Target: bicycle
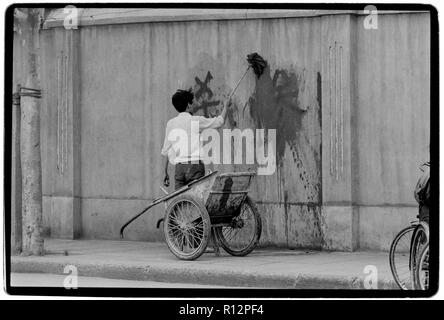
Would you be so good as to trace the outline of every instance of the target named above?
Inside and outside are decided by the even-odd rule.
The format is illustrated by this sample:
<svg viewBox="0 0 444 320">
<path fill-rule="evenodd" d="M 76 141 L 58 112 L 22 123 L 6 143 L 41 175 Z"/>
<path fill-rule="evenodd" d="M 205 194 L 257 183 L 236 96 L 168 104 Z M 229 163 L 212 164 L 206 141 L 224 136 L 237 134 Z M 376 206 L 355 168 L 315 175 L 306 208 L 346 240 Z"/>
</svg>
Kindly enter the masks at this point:
<svg viewBox="0 0 444 320">
<path fill-rule="evenodd" d="M 395 281 L 398 286 L 401 290 L 409 290 L 413 289 L 411 274 L 410 261 L 410 249 L 412 240 L 412 236 L 415 229 L 418 224 L 418 221 L 413 221 L 410 226 L 403 229 L 397 234 L 392 242 L 390 249 L 389 258 L 390 268 Z"/>
<path fill-rule="evenodd" d="M 403 290 L 414 290 L 423 289 L 428 286 L 428 259 L 429 227 L 428 223 L 429 209 L 428 204 L 430 196 L 429 172 L 430 162 L 421 164 L 420 169 L 423 173 L 419 179 L 415 187 L 414 196 L 419 205 L 419 210 L 418 221 L 411 222 L 410 226 L 403 229 L 396 235 L 390 247 L 389 260 L 391 272 L 397 285 Z"/>
<path fill-rule="evenodd" d="M 419 282 L 416 277 L 416 274 L 420 275 L 421 268 L 418 268 L 418 262 L 420 259 L 425 247 L 428 246 L 429 232 L 428 224 L 423 221 L 412 221 L 411 225 L 401 230 L 395 237 L 391 244 L 389 256 L 389 261 L 392 274 L 396 283 L 401 290 L 413 290 L 418 288 Z"/>
</svg>

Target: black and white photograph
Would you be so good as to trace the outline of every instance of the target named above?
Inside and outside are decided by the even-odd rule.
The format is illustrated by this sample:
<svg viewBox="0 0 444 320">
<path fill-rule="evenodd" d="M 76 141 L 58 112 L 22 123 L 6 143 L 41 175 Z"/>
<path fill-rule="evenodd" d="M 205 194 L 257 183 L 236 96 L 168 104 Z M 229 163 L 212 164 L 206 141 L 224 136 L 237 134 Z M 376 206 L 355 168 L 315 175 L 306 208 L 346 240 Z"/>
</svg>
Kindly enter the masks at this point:
<svg viewBox="0 0 444 320">
<path fill-rule="evenodd" d="M 15 3 L 5 10 L 4 240 L 5 290 L 10 295 L 126 297 L 236 297 L 431 297 L 438 291 L 439 251 L 439 164 L 438 11 L 430 4 L 164 3 L 67 3 L 37 4 Z M 174 311 L 179 315 L 263 315 L 263 304 L 251 302 L 207 308 L 186 304 Z"/>
</svg>

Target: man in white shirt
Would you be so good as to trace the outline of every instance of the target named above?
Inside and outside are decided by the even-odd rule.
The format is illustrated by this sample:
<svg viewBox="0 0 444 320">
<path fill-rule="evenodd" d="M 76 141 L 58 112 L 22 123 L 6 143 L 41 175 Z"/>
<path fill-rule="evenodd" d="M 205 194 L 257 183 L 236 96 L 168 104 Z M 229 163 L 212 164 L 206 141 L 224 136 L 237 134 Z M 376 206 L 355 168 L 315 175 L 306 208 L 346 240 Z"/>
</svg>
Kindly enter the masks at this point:
<svg viewBox="0 0 444 320">
<path fill-rule="evenodd" d="M 220 115 L 213 118 L 208 118 L 201 116 L 194 116 L 188 111 L 193 102 L 194 96 L 191 90 L 178 90 L 172 97 L 172 103 L 174 107 L 179 113 L 176 117 L 169 120 L 166 127 L 164 144 L 161 153 L 163 156 L 167 157 L 165 165 L 165 174 L 164 185 L 169 187 L 168 161 L 175 165 L 175 188 L 176 190 L 197 179 L 205 175 L 205 169 L 200 150 L 202 145 L 198 135 L 205 129 L 216 129 L 220 127 L 224 124 L 227 114 L 227 109 L 229 101 L 226 102 Z"/>
</svg>

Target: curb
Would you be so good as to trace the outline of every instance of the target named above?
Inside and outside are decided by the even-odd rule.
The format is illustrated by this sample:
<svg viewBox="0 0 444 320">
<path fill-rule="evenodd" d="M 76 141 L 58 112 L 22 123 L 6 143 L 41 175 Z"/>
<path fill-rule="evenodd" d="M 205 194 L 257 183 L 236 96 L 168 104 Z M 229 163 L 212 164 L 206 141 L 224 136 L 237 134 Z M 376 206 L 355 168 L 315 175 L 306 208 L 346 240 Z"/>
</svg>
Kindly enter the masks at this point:
<svg viewBox="0 0 444 320">
<path fill-rule="evenodd" d="M 297 275 L 262 273 L 243 271 L 226 271 L 207 269 L 200 269 L 188 268 L 183 266 L 177 267 L 162 265 L 147 265 L 143 267 L 139 265 L 134 265 L 87 263 L 69 262 L 63 263 L 52 261 L 31 260 L 21 257 L 11 257 L 11 272 L 24 273 L 46 273 L 63 275 L 65 266 L 72 265 L 77 267 L 79 276 L 96 277 L 113 279 L 147 281 L 167 282 L 172 283 L 184 283 L 236 287 L 243 287 L 269 289 L 355 289 L 365 290 L 364 277 L 343 277 L 331 275 L 320 275 L 301 274 Z M 378 284 L 378 289 L 399 289 L 393 280 L 379 279 Z"/>
</svg>

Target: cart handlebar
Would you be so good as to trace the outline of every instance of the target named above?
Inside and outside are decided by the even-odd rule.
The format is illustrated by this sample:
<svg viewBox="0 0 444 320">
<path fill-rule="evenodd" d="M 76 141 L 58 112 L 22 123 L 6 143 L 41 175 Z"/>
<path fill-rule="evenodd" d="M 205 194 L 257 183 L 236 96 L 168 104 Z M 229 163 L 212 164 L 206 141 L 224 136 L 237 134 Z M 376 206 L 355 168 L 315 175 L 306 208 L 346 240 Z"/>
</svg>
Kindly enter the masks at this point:
<svg viewBox="0 0 444 320">
<path fill-rule="evenodd" d="M 123 240 L 123 233 L 126 227 L 135 220 L 145 213 L 151 208 L 156 205 L 169 199 L 191 188 L 191 186 L 200 181 L 218 172 L 214 171 L 202 177 L 191 182 L 185 186 L 161 197 L 159 197 L 153 200 L 146 208 L 126 222 L 121 228 L 120 231 L 120 236 Z M 166 190 L 162 188 L 161 188 L 164 193 Z"/>
</svg>

